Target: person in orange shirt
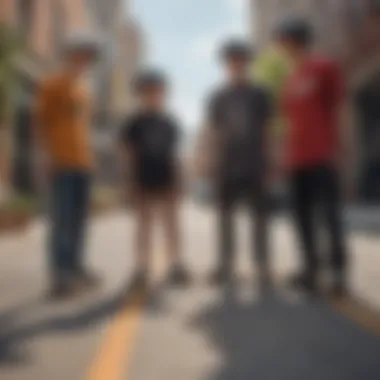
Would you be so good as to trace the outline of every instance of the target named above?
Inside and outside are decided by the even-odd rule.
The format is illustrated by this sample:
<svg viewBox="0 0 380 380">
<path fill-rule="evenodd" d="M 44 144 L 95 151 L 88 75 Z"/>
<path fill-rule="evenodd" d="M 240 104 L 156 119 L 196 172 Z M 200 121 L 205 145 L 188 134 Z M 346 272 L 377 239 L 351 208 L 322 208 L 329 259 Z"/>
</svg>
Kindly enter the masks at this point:
<svg viewBox="0 0 380 380">
<path fill-rule="evenodd" d="M 85 230 L 87 210 L 90 196 L 90 180 L 93 161 L 90 143 L 89 131 L 91 119 L 90 94 L 86 92 L 82 83 L 85 74 L 94 62 L 99 54 L 99 43 L 90 36 L 77 36 L 69 40 L 64 48 L 62 69 L 44 80 L 37 96 L 35 134 L 38 152 L 42 156 L 43 172 L 48 181 L 51 192 L 51 214 L 50 266 L 52 279 L 51 295 L 55 298 L 69 296 L 93 286 L 98 282 L 94 275 L 90 273 L 84 268 L 82 244 Z"/>
</svg>

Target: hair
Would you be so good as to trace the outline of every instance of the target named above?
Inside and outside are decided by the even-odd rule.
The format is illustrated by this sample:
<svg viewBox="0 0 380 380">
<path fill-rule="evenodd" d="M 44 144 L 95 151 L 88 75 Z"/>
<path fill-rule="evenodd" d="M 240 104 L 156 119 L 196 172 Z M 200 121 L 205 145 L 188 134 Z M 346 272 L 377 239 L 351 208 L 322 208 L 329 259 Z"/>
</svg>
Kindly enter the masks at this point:
<svg viewBox="0 0 380 380">
<path fill-rule="evenodd" d="M 297 45 L 302 48 L 308 48 L 314 41 L 314 31 L 311 23 L 304 19 L 296 17 L 291 17 L 293 18 L 288 18 L 281 22 L 275 31 L 275 38 L 281 40 L 285 39 Z"/>
<path fill-rule="evenodd" d="M 243 40 L 239 39 L 230 39 L 223 44 L 220 50 L 220 58 L 224 61 L 231 58 L 240 58 L 250 60 L 253 55 L 253 51 L 247 42 Z"/>
<path fill-rule="evenodd" d="M 167 80 L 164 74 L 157 70 L 144 70 L 137 74 L 134 81 L 134 88 L 135 92 L 140 93 L 148 88 L 166 88 L 168 84 Z"/>
</svg>

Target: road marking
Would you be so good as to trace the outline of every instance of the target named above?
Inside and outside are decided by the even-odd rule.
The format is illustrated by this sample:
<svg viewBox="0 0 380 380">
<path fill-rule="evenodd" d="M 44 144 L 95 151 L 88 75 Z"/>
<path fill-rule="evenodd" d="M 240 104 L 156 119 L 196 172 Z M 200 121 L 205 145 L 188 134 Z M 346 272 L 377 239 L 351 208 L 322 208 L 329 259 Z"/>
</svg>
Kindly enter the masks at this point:
<svg viewBox="0 0 380 380">
<path fill-rule="evenodd" d="M 330 302 L 333 308 L 347 318 L 366 330 L 376 335 L 380 335 L 380 312 L 363 303 L 358 300 L 351 298 L 347 298 L 340 300 L 334 300 Z"/>
<path fill-rule="evenodd" d="M 147 298 L 146 294 L 142 292 L 133 296 L 124 307 L 116 316 L 114 320 L 111 324 L 106 334 L 106 338 L 91 368 L 86 380 L 121 380 L 123 375 L 130 363 L 133 345 L 140 325 L 143 307 Z"/>
</svg>

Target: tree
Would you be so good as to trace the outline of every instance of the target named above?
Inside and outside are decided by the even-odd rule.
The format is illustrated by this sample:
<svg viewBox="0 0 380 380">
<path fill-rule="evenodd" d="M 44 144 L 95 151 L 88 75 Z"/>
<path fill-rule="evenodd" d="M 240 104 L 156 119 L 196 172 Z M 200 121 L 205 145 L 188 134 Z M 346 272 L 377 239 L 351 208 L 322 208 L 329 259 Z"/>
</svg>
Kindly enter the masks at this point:
<svg viewBox="0 0 380 380">
<path fill-rule="evenodd" d="M 10 27 L 4 23 L 0 25 L 0 180 L 4 187 L 8 188 L 10 183 L 12 136 L 12 119 L 15 102 L 17 87 L 17 72 L 15 63 L 15 59 L 21 45 L 16 32 Z"/>
</svg>

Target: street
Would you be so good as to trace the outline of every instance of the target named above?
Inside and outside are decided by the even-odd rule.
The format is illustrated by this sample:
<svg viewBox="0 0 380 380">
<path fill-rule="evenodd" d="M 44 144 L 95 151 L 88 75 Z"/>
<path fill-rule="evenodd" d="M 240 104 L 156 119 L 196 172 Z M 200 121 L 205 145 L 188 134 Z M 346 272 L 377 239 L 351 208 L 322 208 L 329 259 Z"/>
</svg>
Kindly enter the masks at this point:
<svg viewBox="0 0 380 380">
<path fill-rule="evenodd" d="M 209 286 L 205 280 L 215 261 L 214 212 L 187 202 L 183 209 L 183 240 L 186 262 L 194 276 L 194 282 L 188 289 L 170 289 L 162 282 L 165 271 L 165 246 L 157 231 L 152 272 L 152 290 L 149 294 L 126 297 L 124 292 L 133 269 L 133 220 L 128 214 L 114 213 L 93 220 L 88 243 L 88 259 L 92 268 L 103 277 L 102 289 L 95 294 L 60 303 L 51 303 L 44 299 L 47 283 L 44 223 L 38 222 L 22 236 L 0 236 L 0 380 L 278 380 L 308 379 L 313 380 L 376 380 L 380 378 L 380 275 L 379 237 L 351 231 L 350 240 L 353 298 L 337 302 L 329 299 L 309 298 L 291 292 L 284 287 L 284 278 L 297 267 L 298 260 L 291 224 L 286 217 L 273 219 L 271 244 L 277 289 L 260 295 L 251 268 L 247 222 L 243 214 L 238 216 L 239 258 L 237 263 L 238 281 L 234 286 L 218 289 Z"/>
</svg>

